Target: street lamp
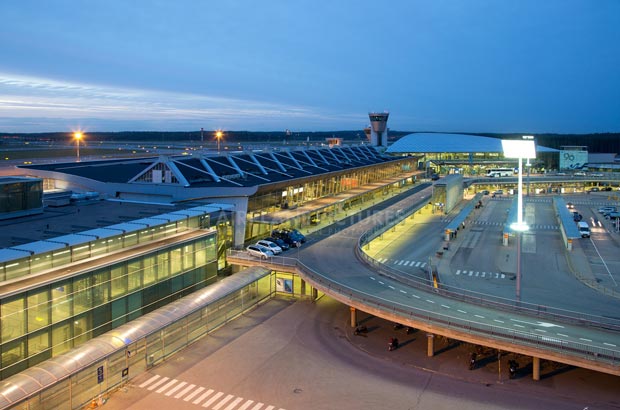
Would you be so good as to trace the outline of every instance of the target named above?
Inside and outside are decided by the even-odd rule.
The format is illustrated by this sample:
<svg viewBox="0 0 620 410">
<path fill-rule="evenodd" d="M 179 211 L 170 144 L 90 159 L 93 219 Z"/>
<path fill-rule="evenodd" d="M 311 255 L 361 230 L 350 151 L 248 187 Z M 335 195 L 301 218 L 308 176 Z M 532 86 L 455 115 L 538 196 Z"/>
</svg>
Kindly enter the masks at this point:
<svg viewBox="0 0 620 410">
<path fill-rule="evenodd" d="M 519 163 L 518 173 L 517 222 L 511 224 L 511 229 L 517 233 L 517 262 L 516 285 L 516 300 L 519 301 L 521 296 L 521 237 L 523 232 L 529 229 L 528 225 L 523 220 L 522 170 L 523 164 L 523 158 L 530 159 L 536 157 L 536 153 L 535 144 L 533 139 L 528 138 L 520 140 L 502 140 L 502 149 L 506 158 L 518 158 Z"/>
<path fill-rule="evenodd" d="M 217 142 L 217 147 L 218 155 L 220 152 L 220 143 L 223 136 L 223 132 L 221 130 L 217 130 L 215 135 Z"/>
<path fill-rule="evenodd" d="M 76 141 L 77 155 L 77 162 L 80 162 L 80 141 L 83 137 L 83 133 L 78 131 L 79 132 L 74 132 L 73 136 Z"/>
</svg>

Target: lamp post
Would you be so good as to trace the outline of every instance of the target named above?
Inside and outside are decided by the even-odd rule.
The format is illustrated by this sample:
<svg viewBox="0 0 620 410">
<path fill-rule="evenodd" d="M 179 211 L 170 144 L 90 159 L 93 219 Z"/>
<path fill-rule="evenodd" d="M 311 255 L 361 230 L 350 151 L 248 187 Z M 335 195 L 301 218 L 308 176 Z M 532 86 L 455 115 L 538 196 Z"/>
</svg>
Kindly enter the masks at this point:
<svg viewBox="0 0 620 410">
<path fill-rule="evenodd" d="M 220 143 L 223 136 L 223 134 L 221 130 L 217 130 L 215 135 L 217 142 L 217 147 L 218 155 L 220 152 Z"/>
<path fill-rule="evenodd" d="M 531 159 L 536 157 L 535 148 L 534 137 L 520 140 L 502 140 L 502 149 L 506 158 L 518 158 L 518 173 L 517 222 L 511 223 L 511 229 L 517 233 L 517 261 L 516 284 L 516 297 L 517 303 L 521 298 L 521 246 L 522 232 L 526 231 L 530 228 L 523 220 L 523 195 L 522 190 L 523 158 Z"/>
<path fill-rule="evenodd" d="M 83 133 L 78 131 L 79 132 L 74 132 L 74 138 L 76 141 L 76 145 L 77 153 L 76 151 L 77 157 L 77 162 L 80 162 L 80 141 L 83 137 Z"/>
</svg>

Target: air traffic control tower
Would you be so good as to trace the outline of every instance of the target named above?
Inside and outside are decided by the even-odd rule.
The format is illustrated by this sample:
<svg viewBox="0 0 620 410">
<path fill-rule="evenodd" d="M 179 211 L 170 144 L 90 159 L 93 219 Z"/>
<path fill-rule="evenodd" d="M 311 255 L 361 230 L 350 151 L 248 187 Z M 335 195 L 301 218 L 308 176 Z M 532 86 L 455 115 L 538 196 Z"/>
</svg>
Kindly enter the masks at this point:
<svg viewBox="0 0 620 410">
<path fill-rule="evenodd" d="M 370 143 L 374 146 L 378 146 L 387 147 L 387 122 L 389 115 L 388 111 L 381 113 L 369 113 L 369 117 L 371 124 L 371 134 Z"/>
</svg>

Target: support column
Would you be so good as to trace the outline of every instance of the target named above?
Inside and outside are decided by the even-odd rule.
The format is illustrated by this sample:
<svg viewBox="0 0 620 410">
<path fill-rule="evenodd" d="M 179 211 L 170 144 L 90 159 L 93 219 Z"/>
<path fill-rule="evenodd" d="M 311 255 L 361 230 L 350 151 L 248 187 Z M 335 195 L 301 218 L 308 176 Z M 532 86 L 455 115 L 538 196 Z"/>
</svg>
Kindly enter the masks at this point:
<svg viewBox="0 0 620 410">
<path fill-rule="evenodd" d="M 433 357 L 434 355 L 434 334 L 428 333 L 427 334 L 427 356 L 429 357 Z"/>
<path fill-rule="evenodd" d="M 301 296 L 305 296 L 306 294 L 306 284 L 305 280 L 301 279 L 300 282 L 300 292 Z"/>
<path fill-rule="evenodd" d="M 532 364 L 533 370 L 533 380 L 535 381 L 539 381 L 540 379 L 540 358 L 536 357 L 533 357 L 533 366 Z"/>
<path fill-rule="evenodd" d="M 318 290 L 316 288 L 312 288 L 312 299 L 315 300 L 318 298 Z"/>
<path fill-rule="evenodd" d="M 355 308 L 351 306 L 350 309 L 350 319 L 351 327 L 356 327 L 357 325 L 357 315 L 356 308 Z"/>
</svg>

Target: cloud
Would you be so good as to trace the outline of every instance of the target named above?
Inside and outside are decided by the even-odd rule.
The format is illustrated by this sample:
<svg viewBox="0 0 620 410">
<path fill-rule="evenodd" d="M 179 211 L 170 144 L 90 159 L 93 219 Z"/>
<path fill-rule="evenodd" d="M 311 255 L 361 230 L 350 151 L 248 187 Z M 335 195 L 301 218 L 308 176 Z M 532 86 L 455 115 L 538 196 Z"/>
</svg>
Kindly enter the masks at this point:
<svg viewBox="0 0 620 410">
<path fill-rule="evenodd" d="M 204 128 L 251 129 L 255 130 L 264 129 L 294 128 L 291 124 L 329 124 L 333 126 L 354 121 L 359 122 L 363 115 L 330 115 L 310 107 L 288 106 L 259 101 L 235 99 L 213 96 L 113 87 L 65 82 L 55 80 L 11 75 L 0 73 L 0 127 L 6 132 L 27 132 L 65 130 L 85 123 L 99 131 L 121 131 L 129 128 L 118 129 L 120 125 L 134 127 L 128 129 L 145 129 L 150 126 L 156 126 L 158 130 L 194 129 L 201 124 Z M 54 125 L 54 129 L 40 129 Z M 185 129 L 182 124 L 188 124 Z"/>
</svg>

